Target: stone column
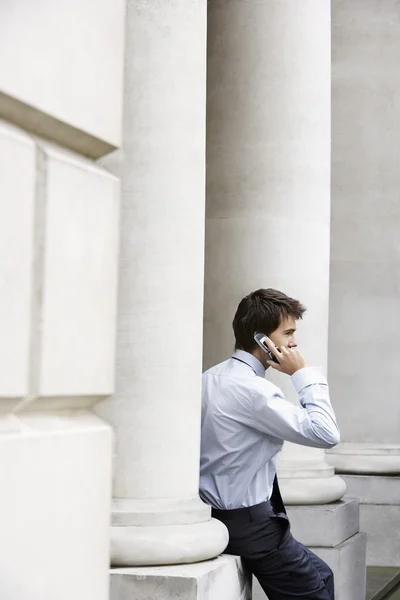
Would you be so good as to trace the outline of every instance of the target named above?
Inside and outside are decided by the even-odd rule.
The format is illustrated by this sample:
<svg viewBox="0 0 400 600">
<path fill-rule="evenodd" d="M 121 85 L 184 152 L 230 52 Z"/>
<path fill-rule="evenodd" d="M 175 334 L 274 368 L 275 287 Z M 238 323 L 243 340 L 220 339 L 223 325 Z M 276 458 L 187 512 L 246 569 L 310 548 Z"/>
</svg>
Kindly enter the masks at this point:
<svg viewBox="0 0 400 600">
<path fill-rule="evenodd" d="M 382 3 L 372 0 L 360 3 L 343 0 L 332 2 L 332 92 L 332 239 L 329 370 L 333 393 L 337 401 L 337 411 L 342 427 L 342 443 L 327 454 L 329 462 L 345 475 L 349 496 L 360 497 L 362 530 L 368 533 L 367 564 L 400 566 L 400 547 L 398 531 L 400 512 L 399 370 L 400 352 L 399 286 L 400 176 L 399 164 L 400 152 L 400 84 L 398 73 L 400 54 L 400 4 L 393 0 Z"/>
<path fill-rule="evenodd" d="M 238 303 L 245 294 L 260 287 L 274 287 L 304 302 L 308 309 L 304 325 L 300 323 L 298 338 L 309 364 L 318 364 L 326 368 L 328 323 L 330 221 L 330 1 L 309 0 L 305 2 L 221 0 L 210 3 L 208 42 L 207 196 L 204 367 L 229 357 L 233 349 L 232 319 Z M 290 504 L 315 504 L 334 501 L 342 497 L 345 491 L 345 484 L 325 461 L 324 451 L 286 444 L 280 464 L 280 484 L 285 501 Z M 290 399 L 296 396 L 289 378 L 267 372 Z"/>
<path fill-rule="evenodd" d="M 116 395 L 98 407 L 98 413 L 114 426 L 116 439 L 112 545 L 112 564 L 117 565 L 151 565 L 193 562 L 215 557 L 227 546 L 227 531 L 221 523 L 211 519 L 210 510 L 198 497 L 199 470 L 205 201 L 206 18 L 206 0 L 176 0 L 162 4 L 140 0 L 128 3 L 123 155 L 121 164 L 122 186 L 122 205 Z"/>
<path fill-rule="evenodd" d="M 333 8 L 333 59 L 332 224 L 330 358 L 329 366 L 334 392 L 338 400 L 338 413 L 342 423 L 342 442 L 330 455 L 330 461 L 344 473 L 389 474 L 400 473 L 400 454 L 398 408 L 398 367 L 400 356 L 399 338 L 400 332 L 399 307 L 400 293 L 397 276 L 400 264 L 398 248 L 400 215 L 399 190 L 400 185 L 399 154 L 400 83 L 397 74 L 400 51 L 398 47 L 400 8 L 397 2 L 387 1 L 383 12 L 374 0 L 367 0 L 361 7 L 348 1 L 335 2 Z"/>
</svg>

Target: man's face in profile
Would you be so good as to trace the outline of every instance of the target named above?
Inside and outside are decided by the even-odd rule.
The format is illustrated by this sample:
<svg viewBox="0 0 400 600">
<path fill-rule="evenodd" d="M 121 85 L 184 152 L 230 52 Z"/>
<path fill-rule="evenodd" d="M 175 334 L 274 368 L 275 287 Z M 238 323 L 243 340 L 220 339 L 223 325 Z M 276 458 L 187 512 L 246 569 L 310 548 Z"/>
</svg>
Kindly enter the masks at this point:
<svg viewBox="0 0 400 600">
<path fill-rule="evenodd" d="M 289 348 L 297 347 L 297 342 L 295 337 L 296 327 L 296 320 L 292 317 L 283 317 L 277 329 L 268 336 L 273 343 L 279 348 L 282 346 Z M 253 355 L 257 357 L 266 369 L 269 368 L 268 361 L 269 359 L 267 354 L 261 349 L 258 347 L 252 351 Z"/>
<path fill-rule="evenodd" d="M 288 348 L 296 347 L 297 343 L 295 338 L 296 326 L 296 320 L 292 317 L 286 317 L 281 320 L 279 327 L 273 332 L 269 336 L 269 337 L 275 345 L 279 347 L 284 346 Z"/>
</svg>

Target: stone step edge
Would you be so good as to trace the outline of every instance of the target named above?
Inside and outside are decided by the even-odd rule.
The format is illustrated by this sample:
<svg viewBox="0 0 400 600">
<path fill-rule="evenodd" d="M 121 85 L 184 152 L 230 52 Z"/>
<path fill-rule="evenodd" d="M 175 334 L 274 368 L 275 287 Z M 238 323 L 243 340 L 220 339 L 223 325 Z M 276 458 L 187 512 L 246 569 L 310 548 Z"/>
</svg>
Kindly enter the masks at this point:
<svg viewBox="0 0 400 600">
<path fill-rule="evenodd" d="M 391 593 L 400 589 L 400 568 L 396 567 L 375 567 L 367 567 L 367 591 L 366 600 L 390 600 Z M 382 571 L 382 579 L 384 579 L 384 571 L 388 571 L 387 572 L 386 580 L 381 588 L 372 595 L 368 593 L 368 580 L 375 576 L 378 571 Z"/>
</svg>

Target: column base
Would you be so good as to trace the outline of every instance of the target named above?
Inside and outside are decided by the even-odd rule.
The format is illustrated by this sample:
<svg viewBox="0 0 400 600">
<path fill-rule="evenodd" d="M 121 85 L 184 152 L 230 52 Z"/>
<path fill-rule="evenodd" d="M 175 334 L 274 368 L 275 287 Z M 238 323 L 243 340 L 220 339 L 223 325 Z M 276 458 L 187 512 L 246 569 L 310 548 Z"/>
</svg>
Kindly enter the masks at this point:
<svg viewBox="0 0 400 600">
<path fill-rule="evenodd" d="M 185 598 L 185 600 L 251 600 L 251 581 L 250 576 L 243 568 L 240 557 L 224 555 L 217 559 L 192 565 L 188 565 L 118 569 L 111 569 L 111 587 L 110 600 L 119 600 L 123 598 L 135 598 L 135 600 L 162 600 L 176 598 Z"/>
<path fill-rule="evenodd" d="M 291 526 L 292 535 L 307 547 L 334 547 L 340 544 L 344 541 L 359 533 L 359 503 L 357 499 L 345 499 L 338 502 L 316 506 L 290 506 L 287 511 Z"/>
<path fill-rule="evenodd" d="M 182 564 L 203 561 L 216 557 L 224 551 L 228 544 L 228 532 L 225 526 L 219 521 L 214 518 L 207 521 L 183 525 L 131 526 L 118 526 L 112 527 L 111 538 L 111 565 L 116 566 L 141 566 Z"/>
<path fill-rule="evenodd" d="M 112 526 L 147 526 L 170 525 L 184 525 L 200 523 L 209 521 L 211 517 L 211 507 L 200 500 L 199 495 L 187 498 L 164 498 L 126 499 L 114 498 L 112 508 Z"/>
<path fill-rule="evenodd" d="M 400 474 L 400 444 L 394 444 L 356 443 L 345 442 L 326 452 L 326 460 L 331 465 L 340 473 L 351 473 L 376 475 L 383 474 Z"/>
<path fill-rule="evenodd" d="M 281 474 L 279 482 L 281 493 L 285 504 L 290 505 L 312 505 L 327 504 L 341 499 L 344 495 L 346 491 L 346 484 L 341 478 L 335 475 L 328 477 L 285 477 L 285 474 Z"/>
<path fill-rule="evenodd" d="M 334 574 L 335 586 L 335 600 L 365 600 L 366 586 L 366 557 L 367 535 L 364 533 L 358 533 L 340 544 L 332 548 L 312 547 L 310 549 L 329 565 Z"/>
<path fill-rule="evenodd" d="M 347 496 L 352 497 L 358 497 L 360 501 L 360 527 L 368 535 L 367 554 L 367 566 L 400 567 L 400 540 L 398 523 L 400 522 L 400 477 L 386 476 L 344 475 L 348 488 Z"/>
<path fill-rule="evenodd" d="M 346 486 L 343 480 L 335 474 L 335 469 L 326 461 L 325 450 L 317 449 L 285 443 L 279 460 L 278 475 L 280 488 L 284 502 L 289 505 L 311 505 L 328 504 L 342 498 L 346 491 Z"/>
</svg>

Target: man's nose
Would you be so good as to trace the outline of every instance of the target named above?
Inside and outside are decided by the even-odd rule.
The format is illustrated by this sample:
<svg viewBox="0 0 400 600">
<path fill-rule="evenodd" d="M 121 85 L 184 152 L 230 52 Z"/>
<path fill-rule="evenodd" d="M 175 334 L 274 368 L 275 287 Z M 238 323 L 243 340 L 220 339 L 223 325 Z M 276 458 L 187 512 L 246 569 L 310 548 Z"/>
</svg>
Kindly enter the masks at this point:
<svg viewBox="0 0 400 600">
<path fill-rule="evenodd" d="M 297 343 L 294 339 L 293 341 L 289 342 L 289 348 L 293 348 L 297 347 L 298 344 Z"/>
</svg>

